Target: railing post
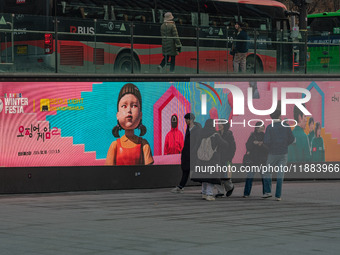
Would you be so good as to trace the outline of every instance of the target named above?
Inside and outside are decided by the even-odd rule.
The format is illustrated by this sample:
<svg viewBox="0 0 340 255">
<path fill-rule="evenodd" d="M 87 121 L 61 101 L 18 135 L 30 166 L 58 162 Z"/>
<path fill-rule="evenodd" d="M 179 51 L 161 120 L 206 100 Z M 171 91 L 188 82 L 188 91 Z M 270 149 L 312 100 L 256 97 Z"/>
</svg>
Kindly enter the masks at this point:
<svg viewBox="0 0 340 255">
<path fill-rule="evenodd" d="M 331 43 L 330 32 L 328 32 L 328 44 L 327 51 L 327 55 L 330 56 L 330 49 Z M 327 63 L 328 61 L 327 65 L 328 69 L 328 73 L 330 73 L 330 60 L 328 57 L 327 60 L 328 58 Z"/>
<path fill-rule="evenodd" d="M 12 59 L 12 63 L 14 66 L 14 14 L 12 14 L 11 30 L 11 34 L 12 48 L 12 57 L 11 55 Z"/>
<path fill-rule="evenodd" d="M 196 54 L 197 62 L 197 66 L 196 64 L 197 72 L 195 73 L 199 74 L 199 47 L 200 49 L 199 44 L 199 35 L 200 29 L 198 25 L 196 28 L 196 44 L 197 56 Z"/>
<path fill-rule="evenodd" d="M 131 43 L 131 52 L 130 50 L 131 54 L 131 74 L 135 73 L 134 72 L 134 60 L 133 51 L 134 37 L 133 39 L 134 33 L 134 26 L 133 22 L 130 23 L 130 27 Z"/>
<path fill-rule="evenodd" d="M 55 14 L 54 22 L 55 24 L 54 23 L 55 31 L 55 73 L 58 73 L 58 22 L 59 22 Z"/>
<path fill-rule="evenodd" d="M 305 53 L 304 55 L 305 63 L 305 74 L 307 74 L 307 59 L 308 61 L 307 56 L 307 52 L 308 46 L 307 48 L 308 38 L 308 31 L 306 28 L 305 37 L 305 45 L 304 49 Z"/>
<path fill-rule="evenodd" d="M 227 40 L 226 45 L 226 61 L 227 69 L 227 73 L 229 73 L 229 57 L 230 49 L 228 54 L 229 44 L 228 30 L 229 30 L 227 26 L 226 31 L 226 36 Z"/>
<path fill-rule="evenodd" d="M 280 35 L 280 41 L 281 39 L 280 48 L 280 72 L 281 74 L 284 70 L 283 69 L 283 52 L 284 46 L 283 48 L 283 43 L 284 33 L 282 28 L 280 31 L 281 32 Z"/>
<path fill-rule="evenodd" d="M 257 64 L 256 58 L 257 54 L 257 32 L 255 27 L 254 32 L 254 74 L 256 74 Z"/>
<path fill-rule="evenodd" d="M 97 19 L 94 19 L 94 34 L 95 32 L 94 37 L 94 68 L 96 73 L 97 58 L 96 57 L 97 49 L 96 45 L 97 41 L 96 34 L 97 23 Z"/>
</svg>

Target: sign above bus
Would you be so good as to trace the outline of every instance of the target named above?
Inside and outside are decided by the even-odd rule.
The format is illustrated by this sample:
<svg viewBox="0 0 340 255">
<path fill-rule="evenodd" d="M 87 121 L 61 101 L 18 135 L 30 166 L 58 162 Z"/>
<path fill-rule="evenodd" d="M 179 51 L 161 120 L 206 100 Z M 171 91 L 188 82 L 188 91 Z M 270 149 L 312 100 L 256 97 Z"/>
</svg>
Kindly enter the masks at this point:
<svg viewBox="0 0 340 255">
<path fill-rule="evenodd" d="M 16 0 L 16 4 L 25 4 L 26 0 Z"/>
</svg>

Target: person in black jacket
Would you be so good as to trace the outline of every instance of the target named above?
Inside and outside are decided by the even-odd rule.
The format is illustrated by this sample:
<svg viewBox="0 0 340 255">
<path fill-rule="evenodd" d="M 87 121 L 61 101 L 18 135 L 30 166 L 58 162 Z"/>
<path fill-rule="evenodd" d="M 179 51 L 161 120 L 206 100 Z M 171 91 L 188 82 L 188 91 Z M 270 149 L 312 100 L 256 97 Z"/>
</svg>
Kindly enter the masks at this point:
<svg viewBox="0 0 340 255">
<path fill-rule="evenodd" d="M 260 126 L 263 122 L 257 122 L 255 126 L 254 133 L 253 131 L 247 141 L 246 146 L 247 153 L 249 157 L 250 161 L 248 164 L 252 165 L 250 166 L 255 166 L 266 165 L 268 154 L 268 149 L 266 145 L 264 143 L 264 135 L 265 127 L 264 125 Z M 253 180 L 255 172 L 248 172 L 245 184 L 243 197 L 246 198 L 250 195 L 252 187 Z M 263 194 L 265 193 L 263 187 L 263 178 L 261 178 L 262 182 L 262 188 Z"/>
<path fill-rule="evenodd" d="M 184 187 L 186 184 L 188 180 L 190 172 L 190 164 L 194 165 L 191 161 L 195 160 L 195 155 L 194 151 L 196 150 L 197 152 L 195 141 L 197 141 L 200 134 L 201 126 L 198 122 L 194 122 L 196 116 L 192 113 L 187 113 L 184 117 L 185 121 L 187 125 L 187 128 L 184 139 L 184 145 L 181 154 L 181 162 L 182 176 L 179 185 L 172 189 L 171 192 L 174 193 L 183 193 L 184 189 Z"/>
<path fill-rule="evenodd" d="M 222 124 L 218 126 L 219 128 L 219 132 L 221 136 L 228 144 L 228 146 L 225 146 L 220 149 L 220 152 L 221 164 L 227 166 L 232 164 L 232 161 L 236 151 L 236 145 L 232 131 L 228 129 L 230 129 L 230 124 L 229 122 L 226 124 Z M 234 186 L 231 179 L 231 173 L 227 173 L 226 178 L 221 180 L 221 185 L 216 185 L 218 192 L 215 196 L 216 197 L 224 197 L 225 195 L 228 197 L 232 195 L 234 188 Z"/>
</svg>

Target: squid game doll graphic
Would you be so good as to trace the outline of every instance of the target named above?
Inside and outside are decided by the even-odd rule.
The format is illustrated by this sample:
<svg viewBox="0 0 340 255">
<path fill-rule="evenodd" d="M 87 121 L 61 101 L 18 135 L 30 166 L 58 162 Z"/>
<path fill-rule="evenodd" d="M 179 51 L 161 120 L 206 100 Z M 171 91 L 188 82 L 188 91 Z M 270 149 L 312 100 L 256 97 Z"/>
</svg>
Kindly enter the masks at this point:
<svg viewBox="0 0 340 255">
<path fill-rule="evenodd" d="M 122 87 L 118 96 L 117 107 L 117 124 L 112 131 L 113 136 L 118 138 L 117 140 L 112 142 L 107 153 L 106 161 L 106 165 L 148 165 L 154 162 L 152 155 L 150 146 L 147 141 L 147 140 L 140 137 L 146 134 L 146 128 L 142 123 L 142 98 L 139 89 L 133 83 L 127 83 Z M 136 129 L 140 129 L 140 136 L 135 135 L 134 130 Z M 125 134 L 121 137 L 119 135 L 119 130 L 124 130 Z"/>
</svg>

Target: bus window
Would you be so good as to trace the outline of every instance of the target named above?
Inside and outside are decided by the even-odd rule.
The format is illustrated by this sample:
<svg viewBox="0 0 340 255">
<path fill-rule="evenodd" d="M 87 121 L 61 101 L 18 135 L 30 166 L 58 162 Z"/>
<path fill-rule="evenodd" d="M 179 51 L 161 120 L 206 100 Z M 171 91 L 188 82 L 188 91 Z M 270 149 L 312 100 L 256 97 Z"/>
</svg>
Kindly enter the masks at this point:
<svg viewBox="0 0 340 255">
<path fill-rule="evenodd" d="M 74 1 L 68 0 L 70 1 L 60 1 L 57 5 L 57 10 L 58 16 L 63 16 L 75 18 L 81 18 L 86 19 L 84 18 L 97 19 L 103 19 L 108 18 L 108 7 L 104 8 L 106 7 L 104 5 L 100 6 L 96 6 L 96 5 L 90 2 Z"/>
<path fill-rule="evenodd" d="M 152 9 L 152 23 L 156 23 L 156 20 L 155 9 Z"/>
<path fill-rule="evenodd" d="M 116 20 L 116 18 L 114 10 L 114 6 L 111 6 L 111 20 L 114 21 Z"/>
<path fill-rule="evenodd" d="M 146 17 L 143 15 L 138 15 L 134 17 L 134 21 L 142 23 L 146 23 Z"/>
<path fill-rule="evenodd" d="M 85 11 L 84 7 L 80 7 L 78 8 L 82 18 L 85 19 L 87 14 L 87 12 L 85 15 Z"/>
<path fill-rule="evenodd" d="M 310 22 L 310 27 L 313 32 L 329 32 L 333 33 L 333 28 L 335 27 L 339 27 L 339 22 L 337 18 L 338 17 L 326 17 L 324 18 L 316 18 L 312 19 L 311 24 Z"/>
<path fill-rule="evenodd" d="M 279 31 L 281 30 L 281 22 L 280 21 L 276 21 L 276 30 Z"/>
<path fill-rule="evenodd" d="M 158 9 L 159 15 L 159 20 L 158 18 L 159 22 L 159 23 L 163 23 L 164 19 L 164 11 L 160 9 L 159 11 Z"/>
<path fill-rule="evenodd" d="M 104 8 L 104 20 L 108 20 L 109 19 L 108 6 L 109 5 L 105 5 L 103 6 Z"/>
<path fill-rule="evenodd" d="M 198 13 L 192 12 L 191 15 L 191 21 L 192 19 L 191 25 L 194 26 L 198 26 Z"/>
<path fill-rule="evenodd" d="M 167 12 L 172 12 L 174 19 L 173 21 L 178 25 L 191 25 L 196 26 L 196 25 L 198 21 L 198 17 L 197 13 L 192 13 L 190 14 L 173 12 L 170 10 L 165 10 L 161 9 L 163 10 L 158 10 L 160 23 L 163 23 L 164 21 L 164 14 Z"/>
<path fill-rule="evenodd" d="M 1 0 L 0 7 L 0 12 L 7 13 L 22 14 L 37 15 L 48 16 L 50 11 L 52 10 L 51 2 L 49 1 L 39 1 L 39 4 L 36 3 L 36 0 L 27 0 L 19 2 L 14 0 Z"/>
<path fill-rule="evenodd" d="M 126 21 L 124 22 L 132 21 L 138 23 L 148 23 L 153 21 L 154 20 L 154 16 L 151 8 L 138 9 L 136 8 L 134 9 L 127 6 L 120 6 L 116 5 L 112 7 L 112 12 L 114 12 L 110 15 L 115 18 L 112 20 L 117 20 Z"/>
<path fill-rule="evenodd" d="M 199 25 L 204 26 L 208 26 L 209 24 L 209 14 L 207 13 L 200 13 L 201 24 Z"/>
<path fill-rule="evenodd" d="M 129 22 L 129 16 L 126 14 L 122 14 L 123 19 L 122 20 L 127 22 L 128 20 Z"/>
<path fill-rule="evenodd" d="M 254 30 L 254 29 L 262 31 L 266 31 L 271 30 L 271 27 L 268 19 L 264 18 L 242 18 L 243 22 L 248 24 L 248 29 L 250 30 Z"/>
</svg>

